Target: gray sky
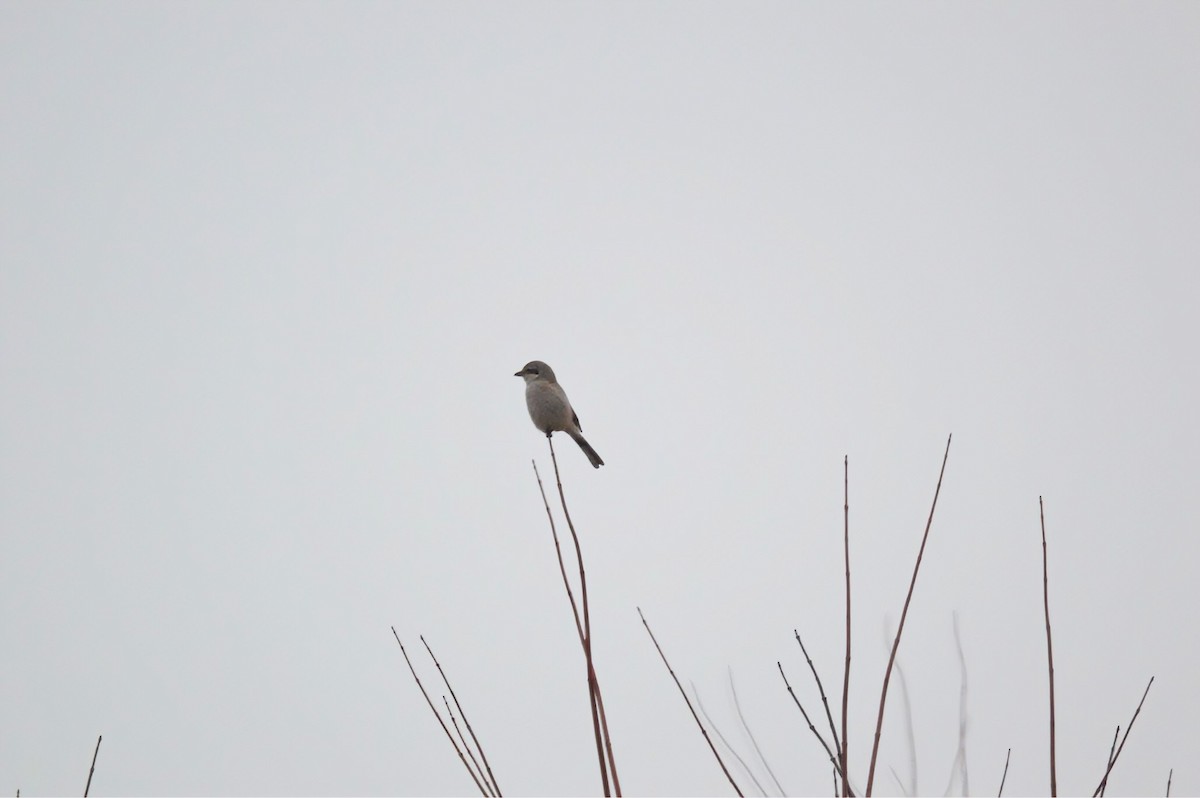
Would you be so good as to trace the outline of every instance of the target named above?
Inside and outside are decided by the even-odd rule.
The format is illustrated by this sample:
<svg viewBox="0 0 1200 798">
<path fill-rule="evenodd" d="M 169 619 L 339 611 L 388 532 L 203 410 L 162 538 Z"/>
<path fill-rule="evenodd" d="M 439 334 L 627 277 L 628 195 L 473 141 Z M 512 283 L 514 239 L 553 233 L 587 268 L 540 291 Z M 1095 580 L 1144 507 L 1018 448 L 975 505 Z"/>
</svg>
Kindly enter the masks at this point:
<svg viewBox="0 0 1200 798">
<path fill-rule="evenodd" d="M 1174 766 L 1174 794 L 1200 793 L 1197 548 L 1200 135 L 1200 6 L 1193 4 L 129 4 L 4 3 L 0 21 L 0 793 L 79 793 L 97 734 L 104 734 L 92 794 L 466 794 L 473 789 L 407 673 L 388 626 L 415 646 L 425 633 L 453 679 L 508 794 L 598 793 L 582 663 L 529 461 L 551 467 L 512 373 L 534 357 L 554 365 L 606 467 L 595 472 L 568 439 L 557 450 L 589 567 L 597 656 L 623 784 L 630 795 L 730 792 L 636 618 L 642 606 L 679 674 L 694 682 L 725 735 L 742 743 L 725 675 L 732 668 L 745 714 L 789 794 L 827 793 L 829 766 L 777 679 L 780 659 L 807 701 L 817 699 L 790 631 L 799 627 L 832 692 L 840 695 L 842 456 L 849 454 L 855 629 L 850 716 L 852 772 L 863 783 L 885 661 L 884 626 L 897 620 L 948 433 L 956 437 L 901 653 L 912 698 L 921 792 L 942 794 L 956 749 L 959 681 L 951 614 L 958 611 L 969 672 L 968 768 L 973 792 L 994 793 L 1010 746 L 1009 795 L 1045 792 L 1048 774 L 1038 495 L 1046 496 L 1058 703 L 1058 780 L 1063 793 L 1089 793 L 1100 778 L 1115 725 L 1126 725 L 1148 678 L 1158 677 L 1111 781 L 1110 794 L 1160 794 Z M 908 770 L 901 706 L 894 682 L 876 789 L 893 795 Z"/>
</svg>

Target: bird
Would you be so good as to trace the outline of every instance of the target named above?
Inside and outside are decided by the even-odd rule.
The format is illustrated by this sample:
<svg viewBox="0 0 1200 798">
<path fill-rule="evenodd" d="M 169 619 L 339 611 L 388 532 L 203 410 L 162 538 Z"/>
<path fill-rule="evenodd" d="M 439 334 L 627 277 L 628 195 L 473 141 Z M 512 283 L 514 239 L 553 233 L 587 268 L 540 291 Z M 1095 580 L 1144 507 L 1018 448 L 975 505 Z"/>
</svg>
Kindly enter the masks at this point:
<svg viewBox="0 0 1200 798">
<path fill-rule="evenodd" d="M 596 469 L 605 463 L 583 436 L 577 415 L 573 409 L 564 390 L 559 384 L 551 367 L 542 361 L 535 360 L 528 363 L 513 376 L 524 377 L 527 408 L 534 425 L 549 438 L 554 431 L 566 432 L 579 446 Z"/>
</svg>

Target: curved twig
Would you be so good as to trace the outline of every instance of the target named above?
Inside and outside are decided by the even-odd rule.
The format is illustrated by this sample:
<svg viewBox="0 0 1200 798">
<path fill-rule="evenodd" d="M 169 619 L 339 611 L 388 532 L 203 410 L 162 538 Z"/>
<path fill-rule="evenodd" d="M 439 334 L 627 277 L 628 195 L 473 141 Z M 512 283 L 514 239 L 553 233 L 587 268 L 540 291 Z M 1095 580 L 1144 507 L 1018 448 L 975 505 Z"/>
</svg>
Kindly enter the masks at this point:
<svg viewBox="0 0 1200 798">
<path fill-rule="evenodd" d="M 1011 754 L 1011 748 L 1009 748 L 1006 754 L 1006 760 L 1001 782 L 999 788 L 997 798 L 1001 798 L 1003 791 L 1009 765 L 1009 761 Z"/>
</svg>

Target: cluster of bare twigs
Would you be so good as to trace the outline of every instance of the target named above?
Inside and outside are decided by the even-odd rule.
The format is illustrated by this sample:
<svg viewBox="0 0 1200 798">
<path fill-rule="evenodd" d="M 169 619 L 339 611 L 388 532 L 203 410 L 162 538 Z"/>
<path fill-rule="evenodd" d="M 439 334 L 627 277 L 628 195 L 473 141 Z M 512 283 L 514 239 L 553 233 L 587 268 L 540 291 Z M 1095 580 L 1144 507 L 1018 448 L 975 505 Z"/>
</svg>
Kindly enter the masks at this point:
<svg viewBox="0 0 1200 798">
<path fill-rule="evenodd" d="M 849 546 L 848 457 L 844 462 L 844 540 L 846 601 L 846 640 L 840 737 L 818 672 L 798 632 L 794 630 L 794 634 L 816 683 L 830 729 L 832 747 L 816 727 L 787 679 L 781 663 L 777 665 L 787 691 L 802 714 L 808 726 L 828 756 L 834 768 L 836 793 L 846 797 L 856 795 L 848 771 L 848 732 L 847 725 L 851 647 L 851 588 Z M 928 539 L 948 457 L 951 439 L 948 438 L 931 508 L 894 639 L 883 681 L 865 795 L 872 795 L 885 707 L 892 670 L 896 665 L 896 657 L 920 567 Z"/>
<path fill-rule="evenodd" d="M 622 795 L 600 689 L 593 661 L 587 581 L 579 539 L 569 513 L 552 443 L 550 448 L 562 510 L 574 544 L 579 574 L 579 601 L 567 573 L 555 521 L 535 462 L 534 469 L 551 529 L 558 563 L 586 663 L 593 728 L 604 795 Z M 786 689 L 831 763 L 835 795 L 849 798 L 858 794 L 849 772 L 847 725 L 851 658 L 851 574 L 849 552 L 849 457 L 844 459 L 845 651 L 842 685 L 840 733 L 819 673 L 797 630 L 794 634 L 820 695 L 829 734 L 828 738 L 819 730 L 793 689 L 780 662 L 776 664 Z M 864 797 L 872 795 L 891 674 L 896 669 L 903 687 L 903 675 L 896 658 L 929 537 L 949 455 L 951 436 L 947 441 L 931 506 L 883 676 Z M 483 763 L 481 768 L 462 734 L 448 702 L 442 698 L 458 737 L 452 735 L 423 686 L 421 691 L 483 796 L 501 795 L 480 745 L 439 663 L 433 657 Z M 1057 796 L 1054 676 L 1044 504 L 1039 496 L 1043 563 L 1043 591 L 1049 684 L 1050 795 Z M 676 685 L 711 752 L 738 797 L 743 794 L 639 607 L 638 614 L 665 667 Z M 955 633 L 962 676 L 960 695 L 959 746 L 951 776 L 951 786 L 956 771 L 961 771 L 963 791 L 967 790 L 965 759 L 966 713 L 966 683 L 965 662 L 955 617 Z M 1111 773 L 1154 680 L 1152 676 L 1125 731 L 1118 725 L 1106 763 L 1106 769 L 1092 797 L 1103 796 Z M 758 780 L 714 725 L 713 730 L 759 787 Z M 1013 749 L 1007 749 L 998 795 L 1003 793 Z M 916 792 L 915 757 L 914 752 L 911 791 Z M 420 681 L 405 651 L 404 656 L 419 686 Z M 1173 769 L 1167 780 L 1167 796 L 1170 792 Z M 696 702 L 707 719 L 697 694 Z"/>
<path fill-rule="evenodd" d="M 483 796 L 501 796 L 502 794 L 482 747 L 445 673 L 424 636 L 420 638 L 436 667 L 465 725 L 479 755 L 478 759 L 464 737 L 456 717 L 445 696 L 442 696 L 446 711 L 457 736 L 452 735 L 444 719 L 426 690 L 396 630 L 392 626 L 392 631 L 411 673 L 427 703 L 450 741 L 463 765 Z"/>
</svg>

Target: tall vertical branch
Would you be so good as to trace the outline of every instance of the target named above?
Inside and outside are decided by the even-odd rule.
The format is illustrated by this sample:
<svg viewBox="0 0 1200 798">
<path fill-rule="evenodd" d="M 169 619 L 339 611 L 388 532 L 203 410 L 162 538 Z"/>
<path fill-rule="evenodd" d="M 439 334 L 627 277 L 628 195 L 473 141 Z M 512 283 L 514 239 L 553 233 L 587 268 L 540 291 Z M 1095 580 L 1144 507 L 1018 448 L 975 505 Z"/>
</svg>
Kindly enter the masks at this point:
<svg viewBox="0 0 1200 798">
<path fill-rule="evenodd" d="M 845 573 L 845 652 L 841 723 L 841 740 L 838 748 L 839 766 L 842 777 L 842 789 L 841 793 L 844 798 L 850 795 L 850 785 L 847 777 L 848 771 L 848 704 L 851 658 L 851 592 L 849 538 L 848 477 L 848 454 L 844 459 L 844 551 Z"/>
<path fill-rule="evenodd" d="M 1043 555 L 1043 586 L 1049 681 L 1049 747 L 1050 769 L 1050 793 L 1052 797 L 1057 796 L 1056 761 L 1055 693 L 1055 687 L 1050 616 L 1048 602 L 1048 579 L 1047 548 L 1045 530 L 1043 497 L 1039 496 L 1039 512 L 1041 524 L 1041 531 Z"/>
<path fill-rule="evenodd" d="M 568 578 L 554 521 L 536 465 L 533 466 L 550 524 L 561 573 L 570 603 L 580 642 L 585 658 L 589 691 L 589 701 L 603 789 L 605 796 L 622 794 L 616 768 L 602 696 L 594 665 L 591 643 L 590 613 L 586 576 L 579 539 L 569 512 L 551 436 L 546 435 L 554 467 L 557 487 L 561 504 L 575 548 L 580 580 L 580 598 L 577 604 Z M 608 786 L 611 773 L 612 789 Z"/>
<path fill-rule="evenodd" d="M 952 435 L 948 438 L 935 493 L 905 601 L 883 681 L 879 707 L 865 795 L 869 797 L 872 793 L 874 775 L 876 767 L 889 682 L 915 586 L 934 515 L 947 461 Z M 843 747 L 845 742 L 843 732 Z"/>
</svg>

